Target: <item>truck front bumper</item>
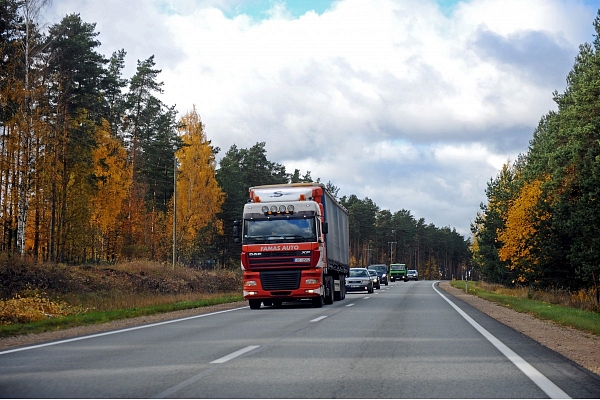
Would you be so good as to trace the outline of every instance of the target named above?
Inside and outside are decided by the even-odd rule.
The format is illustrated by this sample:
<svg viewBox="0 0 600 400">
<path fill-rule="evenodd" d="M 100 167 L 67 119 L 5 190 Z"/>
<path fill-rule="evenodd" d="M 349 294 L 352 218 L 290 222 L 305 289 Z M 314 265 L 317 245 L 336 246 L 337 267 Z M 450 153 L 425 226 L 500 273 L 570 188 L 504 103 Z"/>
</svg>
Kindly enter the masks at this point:
<svg viewBox="0 0 600 400">
<path fill-rule="evenodd" d="M 287 299 L 289 300 L 310 298 L 324 295 L 324 289 L 322 286 L 317 288 L 301 288 L 294 290 L 283 290 L 267 291 L 260 289 L 248 288 L 244 288 L 243 295 L 245 300 L 258 299 L 256 300 L 267 299 L 278 299 L 283 300 Z"/>
</svg>

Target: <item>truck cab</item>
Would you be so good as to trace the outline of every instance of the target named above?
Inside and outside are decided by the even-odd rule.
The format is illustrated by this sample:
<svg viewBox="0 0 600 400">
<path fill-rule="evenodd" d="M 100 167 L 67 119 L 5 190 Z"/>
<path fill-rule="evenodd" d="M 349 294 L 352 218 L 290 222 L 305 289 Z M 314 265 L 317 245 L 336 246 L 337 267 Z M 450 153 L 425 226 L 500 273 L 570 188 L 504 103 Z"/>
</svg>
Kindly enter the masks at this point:
<svg viewBox="0 0 600 400">
<path fill-rule="evenodd" d="M 390 267 L 390 279 L 393 283 L 397 280 L 407 281 L 407 272 L 406 265 L 404 264 L 391 264 Z"/>
</svg>

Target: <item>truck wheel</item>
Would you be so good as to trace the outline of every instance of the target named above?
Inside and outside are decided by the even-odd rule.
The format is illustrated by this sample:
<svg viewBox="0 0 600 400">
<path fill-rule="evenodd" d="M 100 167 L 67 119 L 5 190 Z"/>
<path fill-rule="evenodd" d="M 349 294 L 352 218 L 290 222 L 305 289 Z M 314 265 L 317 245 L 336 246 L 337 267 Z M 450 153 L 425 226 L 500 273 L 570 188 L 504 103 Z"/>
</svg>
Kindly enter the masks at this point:
<svg viewBox="0 0 600 400">
<path fill-rule="evenodd" d="M 263 301 L 264 306 L 267 307 L 272 306 L 273 304 L 273 302 L 271 301 Z"/>
<path fill-rule="evenodd" d="M 324 299 L 324 303 L 327 304 L 333 304 L 334 300 L 334 292 L 333 277 L 329 276 L 325 277 L 325 291 L 326 293 Z"/>
<path fill-rule="evenodd" d="M 259 300 L 249 300 L 249 305 L 251 309 L 260 309 L 261 305 L 261 301 Z"/>
<path fill-rule="evenodd" d="M 334 294 L 334 300 L 336 301 L 340 301 L 344 299 L 345 297 L 345 279 L 344 275 L 339 277 L 340 281 L 340 291 L 335 291 Z"/>
<path fill-rule="evenodd" d="M 312 300 L 312 304 L 313 308 L 319 308 L 323 307 L 324 301 L 323 296 L 317 296 L 319 297 L 314 297 Z"/>
</svg>

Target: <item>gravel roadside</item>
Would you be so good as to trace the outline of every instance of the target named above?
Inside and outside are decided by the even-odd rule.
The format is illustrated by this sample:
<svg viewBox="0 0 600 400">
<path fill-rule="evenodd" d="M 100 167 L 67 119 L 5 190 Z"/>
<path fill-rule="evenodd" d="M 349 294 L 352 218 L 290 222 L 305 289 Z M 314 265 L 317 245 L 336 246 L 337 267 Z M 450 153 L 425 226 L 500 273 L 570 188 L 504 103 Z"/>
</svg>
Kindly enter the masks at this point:
<svg viewBox="0 0 600 400">
<path fill-rule="evenodd" d="M 600 337 L 595 335 L 583 332 L 547 321 L 540 320 L 528 314 L 520 313 L 472 295 L 467 295 L 461 290 L 454 288 L 447 282 L 441 282 L 440 287 L 447 292 L 504 324 L 511 327 L 545 346 L 555 351 L 594 373 L 600 375 Z M 131 327 L 230 309 L 247 306 L 247 301 L 238 302 L 148 316 L 115 321 L 109 323 L 71 328 L 58 331 L 24 335 L 5 338 L 0 338 L 0 350 L 36 344 Z"/>
</svg>

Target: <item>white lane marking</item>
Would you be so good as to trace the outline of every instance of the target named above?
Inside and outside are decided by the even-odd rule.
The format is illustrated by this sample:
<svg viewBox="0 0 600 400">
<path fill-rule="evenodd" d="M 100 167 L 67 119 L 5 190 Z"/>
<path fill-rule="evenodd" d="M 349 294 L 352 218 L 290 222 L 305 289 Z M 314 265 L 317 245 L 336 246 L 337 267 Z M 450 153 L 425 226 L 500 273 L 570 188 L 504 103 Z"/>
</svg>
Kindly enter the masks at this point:
<svg viewBox="0 0 600 400">
<path fill-rule="evenodd" d="M 309 321 L 311 322 L 317 322 L 322 320 L 328 317 L 326 316 L 321 316 L 312 320 Z"/>
<path fill-rule="evenodd" d="M 211 362 L 211 364 L 219 364 L 224 363 L 242 355 L 259 347 L 261 346 L 257 345 L 251 345 L 225 356 Z"/>
<path fill-rule="evenodd" d="M 362 299 L 369 299 L 369 296 L 367 296 Z"/>
<path fill-rule="evenodd" d="M 349 304 L 345 307 L 350 307 L 355 305 L 355 303 L 350 303 L 352 304 Z"/>
<path fill-rule="evenodd" d="M 466 320 L 477 330 L 505 356 L 543 391 L 552 399 L 570 399 L 570 397 L 555 384 L 508 347 L 490 333 L 475 321 L 439 291 L 435 287 L 436 280 L 432 285 L 433 289 L 461 315 Z"/>
<path fill-rule="evenodd" d="M 0 352 L 0 355 L 39 348 L 61 344 L 110 335 L 121 333 L 163 325 L 199 318 L 205 317 L 248 308 L 248 306 L 243 307 L 220 311 L 183 318 L 145 325 L 138 326 L 124 329 L 106 332 L 90 335 L 78 337 L 47 343 L 15 349 L 8 350 Z"/>
</svg>

